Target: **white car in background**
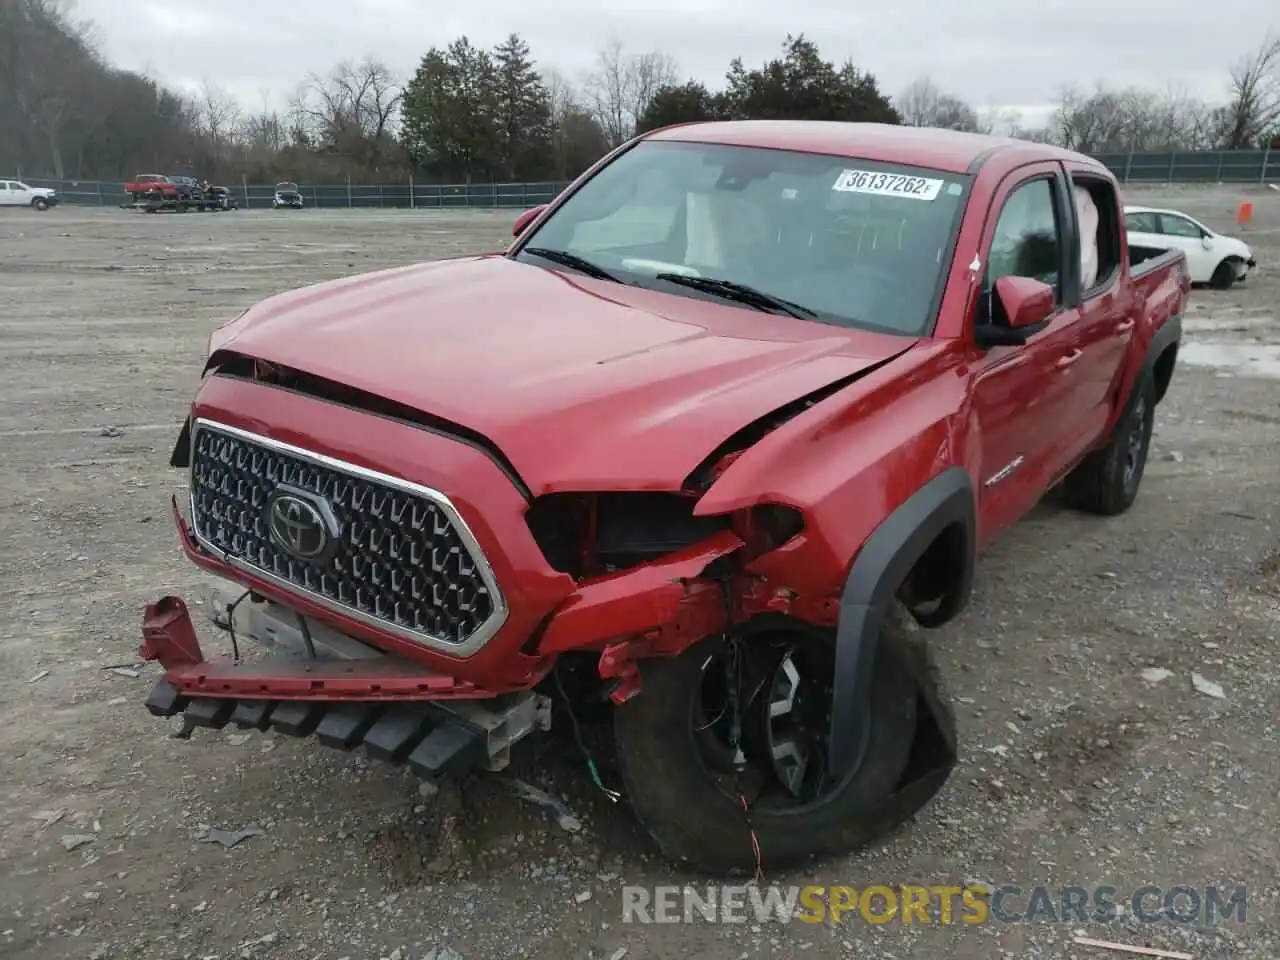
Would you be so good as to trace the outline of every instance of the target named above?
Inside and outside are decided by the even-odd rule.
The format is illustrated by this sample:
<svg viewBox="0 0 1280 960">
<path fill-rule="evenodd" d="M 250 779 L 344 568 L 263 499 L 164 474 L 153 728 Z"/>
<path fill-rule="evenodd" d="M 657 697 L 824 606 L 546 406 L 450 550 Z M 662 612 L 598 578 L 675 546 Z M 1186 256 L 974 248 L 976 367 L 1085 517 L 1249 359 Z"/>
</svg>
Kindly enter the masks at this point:
<svg viewBox="0 0 1280 960">
<path fill-rule="evenodd" d="M 40 211 L 45 211 L 59 202 L 55 192 L 52 188 L 31 187 L 21 181 L 0 179 L 0 206 L 30 207 Z"/>
<path fill-rule="evenodd" d="M 1131 243 L 1142 246 L 1181 250 L 1185 254 L 1192 283 L 1208 283 L 1221 290 L 1244 278 L 1256 263 L 1250 248 L 1241 240 L 1214 232 L 1195 219 L 1179 211 L 1139 206 L 1124 206 L 1126 230 Z"/>
</svg>

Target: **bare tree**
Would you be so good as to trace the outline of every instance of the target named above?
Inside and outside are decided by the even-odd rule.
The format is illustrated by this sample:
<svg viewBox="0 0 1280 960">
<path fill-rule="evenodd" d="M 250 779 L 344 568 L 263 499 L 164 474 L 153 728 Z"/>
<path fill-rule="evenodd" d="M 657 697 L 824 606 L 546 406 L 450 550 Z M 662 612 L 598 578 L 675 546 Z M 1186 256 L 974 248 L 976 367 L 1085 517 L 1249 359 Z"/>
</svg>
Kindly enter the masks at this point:
<svg viewBox="0 0 1280 960">
<path fill-rule="evenodd" d="M 241 127 L 246 149 L 253 154 L 273 156 L 279 153 L 286 145 L 286 123 L 272 104 L 272 99 L 268 91 L 264 90 L 260 94 L 261 106 L 258 111 L 245 117 Z"/>
<path fill-rule="evenodd" d="M 1052 123 L 1056 141 L 1067 148 L 1087 152 L 1156 151 L 1205 149 L 1213 145 L 1212 114 L 1207 105 L 1176 90 L 1169 90 L 1162 93 L 1139 89 L 1109 90 L 1099 87 L 1094 93 L 1086 95 L 1073 88 L 1066 88 L 1061 92 Z"/>
<path fill-rule="evenodd" d="M 584 77 L 583 88 L 587 107 L 605 134 L 610 148 L 623 143 L 634 134 L 637 121 L 651 102 L 655 93 L 662 87 L 676 82 L 678 75 L 677 65 L 671 57 L 662 53 L 627 54 L 620 41 L 612 39 L 598 53 L 595 67 Z"/>
<path fill-rule="evenodd" d="M 941 97 L 941 92 L 928 76 L 921 76 L 909 84 L 892 100 L 904 125 L 921 127 L 933 125 L 932 120 L 936 112 L 938 103 Z"/>
<path fill-rule="evenodd" d="M 377 167 L 393 131 L 392 126 L 403 96 L 403 88 L 389 67 L 373 57 L 367 57 L 361 62 L 344 61 L 333 68 L 326 77 L 311 74 L 295 96 L 290 111 L 296 121 L 295 126 L 316 138 L 317 144 L 330 152 L 364 163 L 373 168 Z"/>
<path fill-rule="evenodd" d="M 557 180 L 566 180 L 575 176 L 606 152 L 609 146 L 604 133 L 593 111 L 583 104 L 577 91 L 569 80 L 553 69 L 543 70 L 542 80 L 547 89 L 550 103 L 551 131 L 552 171 Z"/>
<path fill-rule="evenodd" d="M 232 145 L 242 119 L 239 105 L 226 89 L 207 79 L 202 84 L 196 103 L 201 133 L 208 139 L 211 154 L 215 161 L 223 159 Z"/>
<path fill-rule="evenodd" d="M 1230 71 L 1230 100 L 1219 115 L 1220 134 L 1223 146 L 1228 149 L 1241 149 L 1255 146 L 1265 138 L 1275 134 L 1280 124 L 1280 38 L 1268 36 L 1254 52 L 1242 58 Z"/>
<path fill-rule="evenodd" d="M 910 83 L 894 100 L 894 104 L 904 124 L 909 126 L 945 128 L 973 132 L 981 132 L 980 120 L 975 110 L 959 98 L 944 93 L 925 75 Z"/>
<path fill-rule="evenodd" d="M 0 157 L 11 151 L 30 156 L 41 156 L 58 178 L 64 176 L 64 135 L 69 127 L 85 125 L 85 93 L 93 89 L 91 76 L 104 70 L 85 25 L 71 18 L 59 0 L 4 0 L 0 5 L 0 127 L 4 132 L 0 137 Z"/>
</svg>

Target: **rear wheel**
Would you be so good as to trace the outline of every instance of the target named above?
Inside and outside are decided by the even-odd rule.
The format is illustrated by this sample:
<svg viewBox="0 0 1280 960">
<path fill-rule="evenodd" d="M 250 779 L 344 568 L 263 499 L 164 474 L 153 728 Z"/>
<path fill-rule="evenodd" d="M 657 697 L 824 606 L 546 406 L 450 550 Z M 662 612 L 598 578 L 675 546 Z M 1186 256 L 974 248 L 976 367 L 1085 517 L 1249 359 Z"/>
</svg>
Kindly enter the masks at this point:
<svg viewBox="0 0 1280 960">
<path fill-rule="evenodd" d="M 1073 506 L 1088 512 L 1104 515 L 1115 515 L 1125 512 L 1135 501 L 1144 472 L 1154 423 L 1156 400 L 1154 384 L 1150 376 L 1144 376 L 1135 386 L 1125 412 L 1116 425 L 1111 438 L 1105 447 L 1091 454 L 1065 478 L 1064 488 L 1068 502 Z"/>
<path fill-rule="evenodd" d="M 916 727 L 917 691 L 903 660 L 909 629 L 920 629 L 906 609 L 897 603 L 886 621 L 875 664 L 867 728 L 860 765 L 838 782 L 828 776 L 826 747 L 834 662 L 833 633 L 791 628 L 731 639 L 716 637 L 701 641 L 676 658 L 651 660 L 642 665 L 643 692 L 615 710 L 615 732 L 625 788 L 638 818 L 666 857 L 712 874 L 733 874 L 844 853 L 875 838 L 872 814 L 892 792 L 907 765 Z"/>
</svg>

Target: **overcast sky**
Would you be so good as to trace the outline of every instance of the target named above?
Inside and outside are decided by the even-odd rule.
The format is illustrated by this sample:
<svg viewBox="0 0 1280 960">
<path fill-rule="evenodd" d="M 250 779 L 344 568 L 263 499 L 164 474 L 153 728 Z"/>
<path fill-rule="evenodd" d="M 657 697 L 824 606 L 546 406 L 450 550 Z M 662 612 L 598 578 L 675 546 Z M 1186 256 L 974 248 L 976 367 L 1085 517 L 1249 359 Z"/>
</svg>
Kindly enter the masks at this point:
<svg viewBox="0 0 1280 960">
<path fill-rule="evenodd" d="M 281 104 L 308 71 L 324 71 L 338 61 L 373 53 L 407 77 L 427 49 L 466 33 L 475 44 L 490 46 L 512 31 L 524 36 L 541 66 L 552 66 L 574 80 L 590 67 L 594 50 L 615 35 L 632 51 L 659 49 L 673 54 L 685 75 L 719 87 L 730 59 L 739 54 L 750 67 L 774 55 L 787 31 L 810 36 L 829 60 L 852 58 L 892 95 L 920 73 L 980 108 L 998 106 L 1038 113 L 1062 84 L 1165 87 L 1171 85 L 1212 100 L 1223 96 L 1228 66 L 1273 27 L 1275 6 L 1267 2 L 1235 3 L 1226 17 L 1222 7 L 1193 0 L 986 0 L 964 5 L 944 0 L 900 0 L 882 5 L 833 0 L 487 0 L 481 2 L 431 3 L 420 0 L 316 0 L 295 4 L 256 0 L 76 0 L 75 13 L 94 21 L 103 51 L 116 64 L 194 89 L 206 77 L 233 92 L 248 107 L 259 107 L 264 95 Z"/>
</svg>

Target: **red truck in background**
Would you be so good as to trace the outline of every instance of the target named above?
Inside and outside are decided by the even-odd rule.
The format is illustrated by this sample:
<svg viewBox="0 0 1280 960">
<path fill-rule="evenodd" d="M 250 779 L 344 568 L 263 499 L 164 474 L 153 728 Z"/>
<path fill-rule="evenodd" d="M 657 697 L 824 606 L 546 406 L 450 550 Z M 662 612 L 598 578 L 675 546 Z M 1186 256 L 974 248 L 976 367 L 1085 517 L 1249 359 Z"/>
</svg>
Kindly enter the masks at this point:
<svg viewBox="0 0 1280 960">
<path fill-rule="evenodd" d="M 433 781 L 501 767 L 520 738 L 595 710 L 611 712 L 623 793 L 663 853 L 712 874 L 842 853 L 910 818 L 942 787 L 955 763 L 955 722 L 927 637 L 966 606 L 979 551 L 1058 484 L 1081 510 L 1120 514 L 1136 500 L 1156 412 L 1174 371 L 1190 280 L 1182 253 L 1128 246 L 1116 181 L 1101 163 L 1054 147 L 948 131 L 861 124 L 755 121 L 684 125 L 650 133 L 616 149 L 548 205 L 520 215 L 508 251 L 385 270 L 277 295 L 214 332 L 202 381 L 170 463 L 189 472 L 189 502 L 173 511 L 186 557 L 225 582 L 211 617 L 232 655 L 207 657 L 182 598 L 166 596 L 146 609 L 141 653 L 165 668 L 146 702 L 151 712 L 197 726 L 272 729 L 404 765 Z M 241 658 L 245 640 L 267 649 L 265 660 Z"/>
<path fill-rule="evenodd" d="M 122 207 L 154 213 L 164 209 L 182 213 L 194 209 L 201 212 L 222 209 L 221 199 L 213 195 L 212 189 L 191 177 L 153 174 L 138 174 L 123 187 L 130 199 Z"/>
</svg>

